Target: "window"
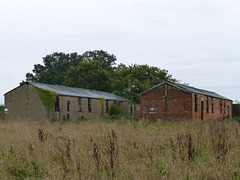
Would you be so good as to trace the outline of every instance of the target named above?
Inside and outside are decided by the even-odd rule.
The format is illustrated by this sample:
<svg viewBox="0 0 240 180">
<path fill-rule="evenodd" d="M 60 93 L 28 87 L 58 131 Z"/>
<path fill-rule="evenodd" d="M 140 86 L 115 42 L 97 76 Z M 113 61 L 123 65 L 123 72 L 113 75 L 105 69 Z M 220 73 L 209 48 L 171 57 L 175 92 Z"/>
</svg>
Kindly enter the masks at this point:
<svg viewBox="0 0 240 180">
<path fill-rule="evenodd" d="M 56 97 L 55 107 L 55 111 L 59 112 L 60 111 L 59 102 L 59 96 Z"/>
<path fill-rule="evenodd" d="M 198 108 L 198 107 L 197 104 L 198 106 L 197 101 L 197 95 L 195 93 L 195 112 L 197 112 Z"/>
<path fill-rule="evenodd" d="M 222 100 L 220 98 L 220 112 L 222 115 Z"/>
<path fill-rule="evenodd" d="M 92 112 L 92 105 L 91 98 L 88 98 L 88 112 Z"/>
<path fill-rule="evenodd" d="M 109 109 L 109 103 L 107 99 L 106 101 L 106 113 L 108 113 Z"/>
<path fill-rule="evenodd" d="M 211 99 L 211 103 L 212 113 L 214 113 L 214 105 L 213 96 Z"/>
<path fill-rule="evenodd" d="M 209 112 L 209 99 L 208 101 L 209 98 L 207 96 L 206 105 L 206 110 L 208 114 Z"/>
<path fill-rule="evenodd" d="M 70 101 L 67 101 L 67 119 L 70 119 Z"/>
<path fill-rule="evenodd" d="M 78 111 L 81 112 L 82 112 L 82 98 L 80 96 L 78 99 Z"/>
<path fill-rule="evenodd" d="M 226 108 L 225 99 L 224 102 L 224 114 L 226 114 Z"/>
<path fill-rule="evenodd" d="M 228 105 L 228 117 L 229 119 L 230 115 L 229 112 L 230 114 L 229 104 Z"/>
</svg>

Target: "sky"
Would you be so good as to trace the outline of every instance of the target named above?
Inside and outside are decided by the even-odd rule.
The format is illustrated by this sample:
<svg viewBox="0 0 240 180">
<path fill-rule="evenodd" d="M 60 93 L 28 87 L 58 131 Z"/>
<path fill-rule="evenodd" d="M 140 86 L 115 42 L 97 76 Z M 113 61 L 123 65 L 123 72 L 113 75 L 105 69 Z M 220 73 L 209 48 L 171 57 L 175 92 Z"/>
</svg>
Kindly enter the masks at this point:
<svg viewBox="0 0 240 180">
<path fill-rule="evenodd" d="M 42 57 L 55 52 L 71 53 L 75 51 L 79 54 L 91 50 L 103 50 L 116 55 L 118 64 L 122 63 L 128 65 L 135 64 L 146 64 L 168 70 L 169 74 L 183 83 L 188 83 L 192 86 L 203 89 L 210 90 L 233 100 L 240 100 L 240 0 L 234 0 L 166 0 L 61 0 L 0 0 L 0 104 L 4 104 L 4 94 L 16 87 L 25 79 L 25 74 L 32 71 L 34 64 L 43 64 Z"/>
</svg>

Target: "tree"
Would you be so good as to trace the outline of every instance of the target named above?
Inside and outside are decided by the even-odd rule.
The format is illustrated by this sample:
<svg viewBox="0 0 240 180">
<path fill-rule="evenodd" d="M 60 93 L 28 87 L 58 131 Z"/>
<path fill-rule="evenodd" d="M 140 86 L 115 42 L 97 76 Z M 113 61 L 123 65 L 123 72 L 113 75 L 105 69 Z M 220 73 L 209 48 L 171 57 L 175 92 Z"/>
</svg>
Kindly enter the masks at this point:
<svg viewBox="0 0 240 180">
<path fill-rule="evenodd" d="M 101 50 L 95 50 L 93 51 L 86 51 L 86 52 L 82 54 L 83 61 L 87 61 L 88 62 L 93 61 L 95 60 L 100 61 L 100 66 L 104 69 L 112 73 L 115 70 L 114 65 L 116 64 L 116 60 L 117 60 L 115 55 L 111 54 L 109 54 L 105 51 Z"/>
<path fill-rule="evenodd" d="M 79 62 L 77 66 L 71 66 L 67 73 L 65 84 L 69 86 L 83 88 L 97 90 L 111 92 L 112 88 L 112 84 L 111 77 L 108 71 L 107 71 L 100 66 L 101 65 L 100 61 L 92 61 L 88 62 L 86 61 L 82 61 L 84 62 Z"/>
<path fill-rule="evenodd" d="M 129 66 L 121 65 L 120 70 L 115 71 L 114 86 L 114 92 L 125 97 L 129 99 L 135 103 L 139 103 L 140 101 L 140 93 L 162 82 L 167 80 L 170 81 L 177 81 L 176 79 L 172 78 L 172 75 L 168 74 L 168 71 L 164 69 L 162 71 L 160 68 L 152 66 L 146 65 L 139 65 L 135 64 Z"/>
<path fill-rule="evenodd" d="M 76 53 L 73 53 L 67 54 L 59 52 L 55 52 L 55 53 L 43 57 L 43 63 L 44 65 L 39 64 L 35 64 L 33 69 L 32 72 L 34 73 L 27 73 L 26 76 L 26 80 L 28 81 L 32 81 L 44 83 L 61 85 L 64 83 L 67 71 L 70 67 L 71 66 L 77 66 L 78 63 L 82 61 L 82 57 Z"/>
<path fill-rule="evenodd" d="M 34 65 L 34 68 L 31 73 L 26 73 L 26 80 L 50 84 L 65 85 L 76 87 L 98 90 L 111 92 L 127 98 L 135 103 L 140 103 L 140 93 L 164 81 L 178 81 L 169 74 L 167 70 L 152 66 L 146 65 L 139 65 L 135 64 L 128 66 L 121 64 L 116 66 L 116 56 L 112 54 L 108 54 L 106 51 L 100 50 L 95 50 L 93 51 L 87 51 L 81 55 L 74 53 L 67 54 L 58 52 L 43 57 L 43 65 L 39 64 Z"/>
</svg>

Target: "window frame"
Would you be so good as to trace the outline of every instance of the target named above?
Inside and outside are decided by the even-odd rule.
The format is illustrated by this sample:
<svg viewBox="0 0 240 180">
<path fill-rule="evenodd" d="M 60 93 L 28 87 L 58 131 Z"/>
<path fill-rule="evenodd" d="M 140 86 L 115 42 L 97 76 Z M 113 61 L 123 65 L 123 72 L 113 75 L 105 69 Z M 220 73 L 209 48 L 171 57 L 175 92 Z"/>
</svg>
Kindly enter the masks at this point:
<svg viewBox="0 0 240 180">
<path fill-rule="evenodd" d="M 70 115 L 71 107 L 71 101 L 68 100 L 67 103 L 67 119 L 70 119 Z"/>
<path fill-rule="evenodd" d="M 194 95 L 195 103 L 195 112 L 198 112 L 198 108 L 197 99 L 197 94 Z"/>
<path fill-rule="evenodd" d="M 207 95 L 206 104 L 206 112 L 209 113 L 209 99 Z"/>
<path fill-rule="evenodd" d="M 88 112 L 91 113 L 92 111 L 92 99 L 90 98 L 88 98 Z"/>
<path fill-rule="evenodd" d="M 55 112 L 59 112 L 60 111 L 60 107 L 59 96 L 56 97 L 55 108 Z"/>
</svg>

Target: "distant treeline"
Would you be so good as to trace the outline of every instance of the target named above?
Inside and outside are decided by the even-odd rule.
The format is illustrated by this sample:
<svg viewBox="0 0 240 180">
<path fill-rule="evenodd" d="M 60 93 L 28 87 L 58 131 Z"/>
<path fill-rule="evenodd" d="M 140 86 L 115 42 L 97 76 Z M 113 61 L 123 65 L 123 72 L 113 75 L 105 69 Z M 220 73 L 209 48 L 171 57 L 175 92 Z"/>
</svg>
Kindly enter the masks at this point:
<svg viewBox="0 0 240 180">
<path fill-rule="evenodd" d="M 169 74 L 167 70 L 152 66 L 144 65 L 132 64 L 128 66 L 124 64 L 116 64 L 117 59 L 115 55 L 107 53 L 106 51 L 100 50 L 93 51 L 88 51 L 80 55 L 76 52 L 68 54 L 61 52 L 55 52 L 52 54 L 43 57 L 43 64 L 35 64 L 32 73 L 26 73 L 26 80 L 50 84 L 61 85 L 90 89 L 111 92 L 129 99 L 134 103 L 139 103 L 140 99 L 140 93 L 153 86 L 166 80 L 175 82 L 178 81 Z"/>
</svg>

